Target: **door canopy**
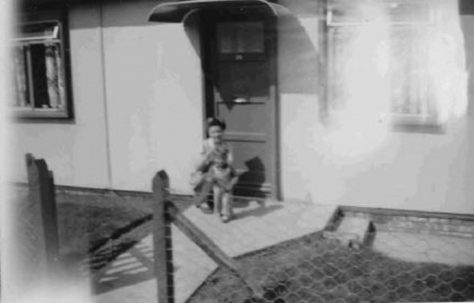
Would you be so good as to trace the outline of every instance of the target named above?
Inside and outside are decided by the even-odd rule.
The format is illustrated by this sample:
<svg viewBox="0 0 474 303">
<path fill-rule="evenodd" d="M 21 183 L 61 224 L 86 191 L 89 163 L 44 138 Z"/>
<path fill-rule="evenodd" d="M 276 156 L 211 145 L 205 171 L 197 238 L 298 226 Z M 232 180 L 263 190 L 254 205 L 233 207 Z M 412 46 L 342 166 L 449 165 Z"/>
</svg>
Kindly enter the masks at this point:
<svg viewBox="0 0 474 303">
<path fill-rule="evenodd" d="M 178 1 L 169 1 L 158 4 L 151 12 L 149 16 L 149 21 L 156 22 L 172 22 L 177 23 L 182 22 L 187 15 L 194 12 L 206 10 L 213 10 L 225 8 L 253 8 L 264 9 L 265 12 L 272 16 L 280 16 L 288 13 L 288 9 L 280 5 L 263 0 L 182 0 Z"/>
</svg>

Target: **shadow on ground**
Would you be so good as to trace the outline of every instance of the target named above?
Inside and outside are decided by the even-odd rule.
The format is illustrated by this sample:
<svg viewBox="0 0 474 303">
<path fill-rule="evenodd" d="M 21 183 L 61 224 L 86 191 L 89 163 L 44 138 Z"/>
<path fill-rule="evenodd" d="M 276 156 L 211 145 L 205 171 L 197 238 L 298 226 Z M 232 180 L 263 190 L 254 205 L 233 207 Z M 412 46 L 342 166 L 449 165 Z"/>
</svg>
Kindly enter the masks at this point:
<svg viewBox="0 0 474 303">
<path fill-rule="evenodd" d="M 283 207 L 280 205 L 274 205 L 266 206 L 262 204 L 259 203 L 257 207 L 256 208 L 248 209 L 239 212 L 235 212 L 234 219 L 236 220 L 251 216 L 256 217 L 262 217 L 268 214 L 281 208 Z"/>
<path fill-rule="evenodd" d="M 94 285 L 94 293 L 99 294 L 114 290 L 115 289 L 132 285 L 152 279 L 154 279 L 154 272 L 153 259 L 152 257 L 153 251 L 149 248 L 136 245 L 127 251 L 127 253 L 123 254 L 112 263 L 109 263 L 110 266 L 104 267 L 105 271 L 98 279 L 98 280 Z"/>
</svg>

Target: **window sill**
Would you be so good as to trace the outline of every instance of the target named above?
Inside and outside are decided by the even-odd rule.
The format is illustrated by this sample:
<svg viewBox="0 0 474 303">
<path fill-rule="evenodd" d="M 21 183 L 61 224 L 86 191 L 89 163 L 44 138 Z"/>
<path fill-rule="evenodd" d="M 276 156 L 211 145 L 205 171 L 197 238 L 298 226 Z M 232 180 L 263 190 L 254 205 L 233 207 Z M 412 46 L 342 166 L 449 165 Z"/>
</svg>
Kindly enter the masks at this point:
<svg viewBox="0 0 474 303">
<path fill-rule="evenodd" d="M 439 119 L 435 116 L 426 116 L 410 114 L 391 114 L 392 122 L 392 129 L 395 131 L 406 132 L 421 133 L 425 133 L 440 134 L 444 133 L 444 125 L 440 123 Z"/>
<path fill-rule="evenodd" d="M 14 109 L 13 111 L 12 109 L 13 116 L 14 118 L 19 119 L 67 119 L 71 118 L 68 112 L 64 110 L 44 109 L 33 109 L 35 110 L 27 109 Z"/>
</svg>

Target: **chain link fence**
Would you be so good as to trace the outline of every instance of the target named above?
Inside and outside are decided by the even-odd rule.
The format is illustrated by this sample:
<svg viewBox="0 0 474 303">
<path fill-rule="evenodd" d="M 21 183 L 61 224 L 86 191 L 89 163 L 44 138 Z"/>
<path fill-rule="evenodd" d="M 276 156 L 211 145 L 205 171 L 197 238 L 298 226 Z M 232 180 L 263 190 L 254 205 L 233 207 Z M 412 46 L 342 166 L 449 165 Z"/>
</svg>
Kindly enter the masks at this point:
<svg viewBox="0 0 474 303">
<path fill-rule="evenodd" d="M 218 267 L 192 295 L 186 302 L 273 302 L 277 303 L 324 302 L 409 302 L 474 301 L 474 222 L 468 216 L 448 217 L 444 215 L 409 212 L 375 212 L 371 210 L 346 207 L 340 209 L 323 231 L 319 231 L 266 248 L 237 257 L 243 276 L 252 281 L 262 290 L 262 296 L 255 296 L 231 271 Z M 247 242 L 246 238 L 254 238 L 252 234 L 241 234 L 241 238 L 233 241 Z M 294 222 L 298 222 L 302 214 L 295 214 Z M 286 229 L 291 230 L 296 225 L 287 225 Z M 358 226 L 365 222 L 366 228 Z"/>
<path fill-rule="evenodd" d="M 156 266 L 157 253 L 152 239 L 156 229 L 155 223 L 158 218 L 150 209 L 158 202 L 151 196 L 140 198 L 143 203 L 140 210 L 127 208 L 127 201 L 114 201 L 119 198 L 110 197 L 114 209 L 96 209 L 96 200 L 84 195 L 74 204 L 85 206 L 66 216 L 68 203 L 62 203 L 59 209 L 60 227 L 69 226 L 71 233 L 60 232 L 63 243 L 71 243 L 71 253 L 87 249 L 87 258 L 81 258 L 82 272 L 91 276 L 98 296 L 127 285 L 127 290 L 120 290 L 123 294 L 138 292 L 145 302 L 209 303 L 214 302 L 257 303 L 369 302 L 407 302 L 474 301 L 474 218 L 470 215 L 455 215 L 349 207 L 328 207 L 299 201 L 273 202 L 265 200 L 235 198 L 233 220 L 224 224 L 217 214 L 202 211 L 194 206 L 191 197 L 162 197 L 177 208 L 166 207 L 160 218 L 171 228 L 166 234 L 168 247 L 163 247 L 167 258 L 172 255 L 161 269 Z M 173 279 L 171 296 L 157 301 L 157 275 L 160 271 Z M 91 235 L 80 237 L 77 229 L 87 231 Z M 106 295 L 96 302 L 111 302 Z M 95 220 L 77 220 L 89 216 Z M 77 222 L 65 224 L 76 217 Z M 179 225 L 185 224 L 185 232 Z"/>
</svg>

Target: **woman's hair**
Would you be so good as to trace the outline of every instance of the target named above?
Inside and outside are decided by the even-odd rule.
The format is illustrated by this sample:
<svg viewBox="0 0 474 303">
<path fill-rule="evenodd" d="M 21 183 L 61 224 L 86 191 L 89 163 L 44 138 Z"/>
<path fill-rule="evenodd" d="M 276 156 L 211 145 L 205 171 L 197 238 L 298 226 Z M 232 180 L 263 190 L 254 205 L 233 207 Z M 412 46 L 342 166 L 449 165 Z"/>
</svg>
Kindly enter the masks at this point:
<svg viewBox="0 0 474 303">
<path fill-rule="evenodd" d="M 215 117 L 211 117 L 207 119 L 207 128 L 209 128 L 213 126 L 218 126 L 223 130 L 227 129 L 226 128 L 226 124 L 224 120 Z"/>
</svg>

